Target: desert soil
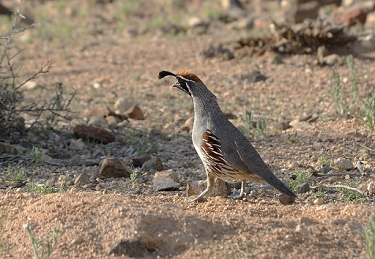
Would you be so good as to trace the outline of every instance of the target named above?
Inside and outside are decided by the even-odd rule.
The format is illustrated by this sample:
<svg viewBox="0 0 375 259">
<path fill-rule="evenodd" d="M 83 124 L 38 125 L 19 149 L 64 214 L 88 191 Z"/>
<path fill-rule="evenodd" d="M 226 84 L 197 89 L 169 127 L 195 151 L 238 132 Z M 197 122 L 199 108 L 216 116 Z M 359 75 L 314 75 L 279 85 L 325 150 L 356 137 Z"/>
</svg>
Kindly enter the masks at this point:
<svg viewBox="0 0 375 259">
<path fill-rule="evenodd" d="M 181 32 L 176 35 L 158 27 L 156 21 L 165 19 L 168 25 L 178 13 L 180 23 L 186 25 L 190 16 L 207 14 L 210 7 L 205 4 L 200 8 L 201 1 L 173 1 L 164 6 L 163 1 L 140 1 L 139 6 L 126 9 L 123 16 L 115 16 L 123 5 L 122 1 L 96 6 L 90 1 L 76 1 L 69 4 L 56 4 L 47 1 L 44 5 L 35 3 L 34 15 L 43 21 L 14 42 L 14 49 L 23 51 L 17 56 L 16 66 L 23 65 L 21 76 L 26 77 L 36 71 L 49 59 L 54 64 L 50 72 L 36 78 L 37 87 L 24 92 L 24 100 L 50 100 L 54 93 L 54 84 L 61 81 L 68 95 L 78 90 L 71 105 L 70 121 L 57 120 L 53 130 L 32 132 L 22 137 L 18 144 L 24 146 L 24 154 L 2 162 L 0 166 L 1 186 L 7 187 L 0 191 L 0 254 L 2 258 L 32 258 L 33 254 L 30 239 L 25 229 L 25 223 L 30 224 L 36 236 L 42 239 L 51 239 L 54 227 L 59 229 L 58 242 L 52 253 L 53 258 L 117 258 L 115 246 L 123 248 L 123 257 L 152 258 L 365 258 L 366 249 L 363 231 L 368 225 L 370 216 L 374 215 L 375 196 L 367 189 L 375 184 L 375 133 L 367 128 L 361 120 L 362 99 L 366 98 L 374 88 L 375 56 L 371 51 L 365 57 L 353 52 L 358 81 L 359 97 L 349 116 L 340 116 L 336 111 L 335 103 L 329 93 L 333 86 L 333 66 L 316 65 L 316 54 L 283 55 L 269 51 L 260 56 L 229 59 L 202 55 L 210 46 L 224 45 L 267 28 L 237 31 L 217 21 L 203 34 Z M 223 197 L 208 197 L 201 203 L 188 203 L 185 198 L 186 185 L 188 181 L 205 179 L 204 170 L 190 139 L 191 128 L 185 122 L 193 116 L 192 104 L 189 96 L 171 87 L 173 79 L 157 80 L 159 70 L 177 71 L 186 68 L 199 76 L 216 96 L 224 112 L 232 115 L 232 123 L 244 130 L 243 119 L 247 110 L 267 117 L 267 136 L 263 137 L 254 131 L 252 143 L 277 176 L 286 181 L 296 176 L 298 172 L 314 174 L 308 182 L 312 190 L 299 194 L 295 202 L 288 206 L 280 204 L 277 191 L 250 184 L 245 198 L 240 200 Z M 116 142 L 106 145 L 86 142 L 83 149 L 72 151 L 67 143 L 73 139 L 72 128 L 78 124 L 87 124 L 90 118 L 84 117 L 82 111 L 98 106 L 114 107 L 114 103 L 121 97 L 129 98 L 139 105 L 145 116 L 145 120 L 132 120 L 110 130 L 116 135 Z M 165 168 L 178 173 L 179 188 L 169 191 L 156 191 L 153 185 L 154 172 L 139 168 L 136 183 L 128 178 L 96 179 L 100 163 L 84 164 L 87 159 L 100 161 L 109 157 L 119 157 L 127 166 L 132 167 L 132 159 L 144 154 L 160 158 Z M 42 147 L 54 163 L 33 164 L 25 158 L 33 146 Z M 18 187 L 12 184 L 9 177 L 9 168 L 21 170 L 28 176 L 24 186 Z M 343 62 L 336 66 L 344 87 L 349 89 L 351 83 L 348 66 Z M 43 184 L 51 186 L 53 193 L 41 194 L 30 192 L 30 184 Z M 82 187 L 74 185 L 74 179 L 83 172 L 90 176 L 91 183 Z M 334 165 L 337 158 L 346 158 L 354 167 L 344 171 Z M 270 1 L 256 11 L 266 21 L 270 9 L 276 2 Z M 331 166 L 329 173 L 322 169 L 322 158 L 326 158 Z M 59 189 L 60 179 L 72 179 L 71 183 Z M 254 71 L 266 76 L 265 80 L 254 80 Z M 362 193 L 338 188 L 334 185 L 353 187 Z M 285 127 L 290 121 L 301 119 L 290 127 Z M 211 7 L 220 10 L 220 0 Z M 317 120 L 303 121 L 311 116 Z M 33 118 L 29 115 L 24 115 L 27 121 Z M 361 163 L 360 169 L 355 165 Z"/>
</svg>

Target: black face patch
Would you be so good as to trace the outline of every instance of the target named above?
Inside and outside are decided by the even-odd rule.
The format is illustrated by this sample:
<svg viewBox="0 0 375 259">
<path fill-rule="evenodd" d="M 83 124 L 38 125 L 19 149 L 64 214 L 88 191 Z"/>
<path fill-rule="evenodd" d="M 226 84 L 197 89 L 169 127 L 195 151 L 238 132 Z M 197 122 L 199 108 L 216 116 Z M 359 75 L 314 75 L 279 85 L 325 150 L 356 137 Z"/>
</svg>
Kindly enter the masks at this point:
<svg viewBox="0 0 375 259">
<path fill-rule="evenodd" d="M 178 77 L 178 83 L 177 81 L 174 85 L 173 83 L 173 87 L 175 87 L 190 95 L 191 95 L 189 87 L 188 82 L 183 79 Z"/>
</svg>

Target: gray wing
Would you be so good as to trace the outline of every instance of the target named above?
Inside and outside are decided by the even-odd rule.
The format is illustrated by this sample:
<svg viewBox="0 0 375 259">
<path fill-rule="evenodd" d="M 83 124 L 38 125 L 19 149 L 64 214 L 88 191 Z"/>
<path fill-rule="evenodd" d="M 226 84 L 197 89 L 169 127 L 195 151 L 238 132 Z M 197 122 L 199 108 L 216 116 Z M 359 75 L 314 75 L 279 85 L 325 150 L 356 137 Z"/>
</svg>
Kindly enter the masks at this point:
<svg viewBox="0 0 375 259">
<path fill-rule="evenodd" d="M 236 168 L 242 171 L 247 171 L 260 177 L 268 183 L 277 189 L 281 192 L 293 197 L 296 195 L 291 191 L 275 176 L 267 165 L 263 160 L 247 138 L 230 122 L 228 120 L 225 122 L 223 121 L 219 127 L 216 127 L 216 131 L 217 137 L 221 140 L 222 152 L 224 157 L 226 161 Z M 224 127 L 227 130 L 223 130 Z"/>
</svg>

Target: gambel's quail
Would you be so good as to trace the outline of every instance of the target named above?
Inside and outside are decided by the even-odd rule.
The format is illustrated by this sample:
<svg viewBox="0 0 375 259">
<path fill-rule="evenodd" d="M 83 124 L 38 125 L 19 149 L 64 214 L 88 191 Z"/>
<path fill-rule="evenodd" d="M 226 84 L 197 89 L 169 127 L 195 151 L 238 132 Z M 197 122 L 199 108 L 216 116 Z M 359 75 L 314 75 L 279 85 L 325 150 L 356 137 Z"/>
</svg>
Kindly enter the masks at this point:
<svg viewBox="0 0 375 259">
<path fill-rule="evenodd" d="M 217 102 L 216 96 L 208 90 L 204 83 L 195 75 L 187 71 L 180 71 L 176 74 L 166 71 L 161 71 L 159 74 L 159 79 L 169 76 L 174 76 L 178 81 L 171 86 L 178 88 L 191 96 L 193 100 L 194 110 L 194 119 L 192 135 L 193 144 L 198 154 L 204 165 L 207 176 L 207 187 L 204 191 L 191 201 L 195 201 L 199 199 L 212 189 L 216 178 L 227 180 L 233 179 L 242 181 L 240 197 L 244 195 L 244 186 L 247 181 L 262 183 L 267 182 L 281 192 L 293 198 L 297 196 L 275 176 L 248 140 L 226 117 L 221 110 Z"/>
</svg>

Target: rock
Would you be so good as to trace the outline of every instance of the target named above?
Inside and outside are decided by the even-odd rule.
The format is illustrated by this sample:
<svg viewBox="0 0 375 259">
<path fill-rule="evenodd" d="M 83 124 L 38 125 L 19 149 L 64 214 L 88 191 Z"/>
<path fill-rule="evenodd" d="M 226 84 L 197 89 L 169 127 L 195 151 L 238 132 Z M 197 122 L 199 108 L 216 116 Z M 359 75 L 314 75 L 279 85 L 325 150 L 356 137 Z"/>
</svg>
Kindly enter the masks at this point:
<svg viewBox="0 0 375 259">
<path fill-rule="evenodd" d="M 221 2 L 222 8 L 226 10 L 235 9 L 242 9 L 242 5 L 240 1 L 238 0 L 222 0 Z"/>
<path fill-rule="evenodd" d="M 140 157 L 137 157 L 132 159 L 132 166 L 137 167 L 142 167 L 145 162 L 151 160 L 152 158 L 152 156 L 151 156 L 147 154 Z"/>
<path fill-rule="evenodd" d="M 360 7 L 359 6 L 355 6 L 335 16 L 334 20 L 337 24 L 344 25 L 347 27 L 351 27 L 359 23 L 363 25 L 366 21 L 368 12 Z"/>
<path fill-rule="evenodd" d="M 157 172 L 154 177 L 153 184 L 154 189 L 158 191 L 168 191 L 177 189 L 180 187 L 180 183 L 176 181 L 178 181 L 178 176 L 176 172 L 172 171 L 172 169 L 165 171 Z"/>
<path fill-rule="evenodd" d="M 297 193 L 305 193 L 309 191 L 310 191 L 310 185 L 307 183 L 302 183 L 304 184 L 300 184 L 296 186 L 295 191 Z"/>
<path fill-rule="evenodd" d="M 370 193 L 368 194 L 375 194 L 375 182 L 373 181 L 369 182 L 369 183 L 367 187 L 367 191 Z"/>
<path fill-rule="evenodd" d="M 135 101 L 132 99 L 124 97 L 120 97 L 122 98 L 117 99 L 114 105 L 114 110 L 115 108 L 116 113 L 122 114 L 129 109 L 134 105 L 136 105 Z"/>
<path fill-rule="evenodd" d="M 325 165 L 320 169 L 320 173 L 321 172 L 325 174 L 326 174 L 332 169 L 329 165 Z"/>
<path fill-rule="evenodd" d="M 142 168 L 145 172 L 146 171 L 150 172 L 150 170 L 160 171 L 164 169 L 164 166 L 160 158 L 158 157 L 153 157 L 153 158 L 143 163 Z"/>
<path fill-rule="evenodd" d="M 86 146 L 84 142 L 83 143 L 82 139 L 78 139 L 78 140 L 71 139 L 70 142 L 70 144 L 69 148 L 73 150 L 77 150 L 82 151 L 85 147 Z"/>
<path fill-rule="evenodd" d="M 180 130 L 180 132 L 186 131 L 187 132 L 191 132 L 192 130 L 194 118 L 195 117 L 191 117 L 187 119 L 183 125 Z"/>
<path fill-rule="evenodd" d="M 34 81 L 29 81 L 27 82 L 23 85 L 21 86 L 21 90 L 33 90 L 39 86 L 40 86 L 39 84 Z"/>
<path fill-rule="evenodd" d="M 296 232 L 301 232 L 299 233 L 307 234 L 308 232 L 307 228 L 303 225 L 299 224 L 298 224 L 295 229 Z"/>
<path fill-rule="evenodd" d="M 332 66 L 336 64 L 340 64 L 342 63 L 342 59 L 339 55 L 335 54 L 330 54 L 332 55 L 329 55 L 323 58 L 323 65 L 325 65 Z"/>
<path fill-rule="evenodd" d="M 90 119 L 88 123 L 89 126 L 95 126 L 104 128 L 108 127 L 108 123 L 106 119 L 102 116 L 93 116 L 91 117 L 90 118 Z"/>
<path fill-rule="evenodd" d="M 202 26 L 206 27 L 208 25 L 208 21 L 199 17 L 195 16 L 193 17 L 191 17 L 188 21 L 188 26 L 191 27 L 197 27 Z"/>
<path fill-rule="evenodd" d="M 142 111 L 139 106 L 135 104 L 136 105 L 131 106 L 125 113 L 129 118 L 137 120 L 144 120 L 144 115 Z"/>
<path fill-rule="evenodd" d="M 102 177 L 108 178 L 123 177 L 130 177 L 132 170 L 125 165 L 119 158 L 108 158 L 103 160 L 99 173 Z"/>
<path fill-rule="evenodd" d="M 121 119 L 115 116 L 111 116 L 113 115 L 109 116 L 105 118 L 107 122 L 107 125 L 110 127 L 115 127 L 118 123 L 122 121 Z"/>
<path fill-rule="evenodd" d="M 225 47 L 221 44 L 216 44 L 218 45 L 211 45 L 202 51 L 202 55 L 208 58 L 219 58 L 223 60 L 229 60 L 234 59 L 234 55 L 229 49 Z"/>
<path fill-rule="evenodd" d="M 308 1 L 310 2 L 300 3 L 296 4 L 298 3 L 291 4 L 289 9 L 286 11 L 285 16 L 285 20 L 296 23 L 302 23 L 306 18 L 313 19 L 313 20 L 317 18 L 319 14 L 319 11 L 320 5 L 318 1 Z"/>
<path fill-rule="evenodd" d="M 317 223 L 313 220 L 309 218 L 305 217 L 301 217 L 300 220 L 300 224 L 304 224 L 306 226 L 310 226 L 315 224 Z"/>
<path fill-rule="evenodd" d="M 254 24 L 254 19 L 249 17 L 245 17 L 231 23 L 228 25 L 228 29 L 233 30 L 231 29 L 244 30 L 244 29 L 248 30 L 252 29 Z"/>
<path fill-rule="evenodd" d="M 80 125 L 78 125 L 73 128 L 73 132 L 76 138 L 78 139 L 80 138 L 85 141 L 91 141 L 98 142 L 103 144 L 107 144 L 115 141 L 115 136 L 110 132 L 102 128 L 90 126 Z"/>
<path fill-rule="evenodd" d="M 291 197 L 287 195 L 283 194 L 280 194 L 279 197 L 279 202 L 284 205 L 289 205 L 294 203 L 295 201 L 295 197 Z"/>
<path fill-rule="evenodd" d="M 103 105 L 99 106 L 92 106 L 88 108 L 83 110 L 81 114 L 81 117 L 86 118 L 94 116 L 98 116 L 105 117 L 109 115 L 111 111 L 110 110 L 109 108 Z"/>
<path fill-rule="evenodd" d="M 190 183 L 187 184 L 186 191 L 186 197 L 197 196 L 204 191 L 206 187 L 206 183 L 205 179 L 200 181 L 194 181 Z M 209 192 L 206 193 L 205 197 L 223 196 L 227 196 L 229 193 L 229 191 L 226 184 L 223 180 L 219 179 L 216 179 L 215 182 L 213 189 Z"/>
<path fill-rule="evenodd" d="M 339 219 L 335 219 L 332 223 L 336 225 L 344 225 L 348 222 L 344 219 L 338 218 Z"/>
<path fill-rule="evenodd" d="M 350 170 L 354 168 L 353 163 L 348 159 L 340 157 L 341 158 L 337 158 L 334 162 L 334 165 L 340 169 L 340 170 L 345 171 Z"/>
<path fill-rule="evenodd" d="M 22 154 L 22 151 L 21 151 L 15 146 L 9 144 L 3 143 L 0 142 L 0 154 L 6 153 L 7 154 L 15 155 Z"/>
<path fill-rule="evenodd" d="M 113 243 L 108 253 L 117 256 L 132 258 L 142 258 L 148 255 L 148 251 L 145 245 L 142 241 L 138 240 L 132 240 L 122 239 Z"/>
<path fill-rule="evenodd" d="M 331 136 L 327 134 L 319 133 L 317 137 L 317 141 L 320 142 L 318 141 L 323 142 L 333 142 L 334 140 L 335 139 Z"/>
<path fill-rule="evenodd" d="M 318 198 L 313 201 L 314 205 L 320 205 L 324 204 L 324 199 L 322 198 Z"/>
<path fill-rule="evenodd" d="M 50 133 L 48 137 L 51 141 L 55 142 L 59 142 L 61 141 L 61 137 L 57 134 L 53 132 L 51 133 Z"/>
<path fill-rule="evenodd" d="M 76 186 L 82 186 L 88 184 L 90 184 L 90 178 L 86 173 L 82 173 L 75 179 L 74 184 Z"/>
</svg>

